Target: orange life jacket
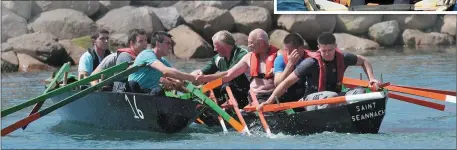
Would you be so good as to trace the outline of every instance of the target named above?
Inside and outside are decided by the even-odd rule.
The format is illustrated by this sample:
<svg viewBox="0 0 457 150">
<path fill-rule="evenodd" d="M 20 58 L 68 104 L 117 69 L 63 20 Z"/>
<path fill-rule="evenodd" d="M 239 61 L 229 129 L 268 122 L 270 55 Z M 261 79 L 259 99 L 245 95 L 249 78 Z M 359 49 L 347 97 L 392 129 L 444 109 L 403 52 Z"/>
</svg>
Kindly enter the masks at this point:
<svg viewBox="0 0 457 150">
<path fill-rule="evenodd" d="M 129 54 L 131 55 L 129 56 L 132 56 L 134 60 L 136 57 L 137 56 L 131 48 L 121 48 L 123 49 L 119 49 L 117 50 L 118 54 L 123 53 L 121 52 L 125 52 Z"/>
<path fill-rule="evenodd" d="M 282 57 L 283 55 L 284 63 L 287 64 L 288 62 L 288 54 L 285 50 L 281 50 L 277 52 L 280 53 L 281 53 Z M 305 49 L 304 56 L 304 58 L 307 58 L 311 56 L 312 56 L 316 55 L 314 53 L 316 52 L 312 52 L 309 50 Z"/>
<path fill-rule="evenodd" d="M 267 59 L 266 62 L 265 76 L 259 78 L 263 78 L 267 79 L 273 77 L 274 74 L 273 73 L 274 61 L 277 55 L 276 55 L 278 50 L 277 48 L 271 45 L 270 46 Z M 251 52 L 250 63 L 250 76 L 253 77 L 259 77 L 259 69 L 260 62 L 258 59 L 258 54 L 252 53 Z"/>
<path fill-rule="evenodd" d="M 336 70 L 337 68 L 337 79 L 336 92 L 340 92 L 341 91 L 341 87 L 344 74 L 346 68 L 344 64 L 344 57 L 342 52 L 337 48 L 336 48 L 335 52 L 336 66 L 337 64 Z M 316 52 L 316 55 L 312 56 L 310 56 L 314 58 L 318 61 L 319 67 L 319 77 L 318 88 L 318 92 L 327 90 L 326 89 L 326 66 L 323 61 L 321 56 L 320 52 Z"/>
</svg>

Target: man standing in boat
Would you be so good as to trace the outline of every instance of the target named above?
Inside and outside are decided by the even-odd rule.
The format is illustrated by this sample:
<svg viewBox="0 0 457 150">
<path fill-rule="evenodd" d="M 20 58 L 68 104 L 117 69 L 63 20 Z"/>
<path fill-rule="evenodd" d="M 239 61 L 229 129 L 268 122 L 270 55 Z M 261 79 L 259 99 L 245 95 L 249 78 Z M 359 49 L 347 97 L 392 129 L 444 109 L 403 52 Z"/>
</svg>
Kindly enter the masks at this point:
<svg viewBox="0 0 457 150">
<path fill-rule="evenodd" d="M 279 50 L 274 62 L 274 83 L 277 87 L 286 77 L 290 75 L 297 65 L 304 59 L 308 57 L 308 53 L 313 53 L 303 48 L 304 44 L 304 40 L 299 34 L 295 33 L 290 33 L 284 38 L 283 42 L 284 46 L 284 50 Z M 291 86 L 284 95 L 279 98 L 279 101 L 284 102 L 296 101 L 303 97 L 305 93 L 305 79 L 300 79 L 303 81 L 300 81 Z"/>
<path fill-rule="evenodd" d="M 365 57 L 345 52 L 343 53 L 337 48 L 335 36 L 331 33 L 323 33 L 318 38 L 318 45 L 319 49 L 314 56 L 305 59 L 300 64 L 283 82 L 278 85 L 267 101 L 260 104 L 257 109 L 262 109 L 264 105 L 273 103 L 275 97 L 278 97 L 284 94 L 289 87 L 297 82 L 301 79 L 307 79 L 307 85 L 305 95 L 307 95 L 305 100 L 315 100 L 338 96 L 341 92 L 343 75 L 348 66 L 361 66 L 369 78 L 369 87 L 379 87 L 379 83 L 375 78 L 371 65 Z M 329 107 L 331 105 L 322 105 L 320 106 L 310 106 L 305 109 L 309 110 L 320 109 Z M 363 89 L 358 88 L 348 91 L 347 94 L 355 94 L 363 92 Z"/>
<path fill-rule="evenodd" d="M 83 74 L 84 78 L 91 75 L 93 71 L 100 63 L 105 57 L 111 54 L 110 50 L 109 49 L 109 31 L 105 29 L 98 29 L 97 32 L 93 33 L 91 36 L 93 46 L 94 47 L 88 48 L 87 52 L 83 53 L 84 54 L 80 57 L 78 69 L 78 77 L 82 76 Z"/>
<path fill-rule="evenodd" d="M 211 75 L 201 75 L 196 78 L 200 82 L 208 82 L 222 77 L 223 82 L 226 83 L 243 74 L 246 73 L 250 74 L 251 80 L 250 85 L 250 89 L 255 93 L 257 98 L 259 102 L 265 101 L 271 94 L 275 88 L 274 84 L 273 71 L 274 60 L 276 56 L 277 48 L 269 44 L 269 39 L 268 35 L 264 30 L 260 29 L 255 29 L 251 31 L 248 37 L 248 47 L 250 51 L 234 66 L 227 71 L 218 73 Z"/>
<path fill-rule="evenodd" d="M 160 83 L 166 82 L 165 79 L 169 80 L 173 80 L 176 84 L 172 84 L 173 87 L 163 87 L 169 89 L 175 89 L 180 90 L 184 85 L 183 80 L 187 80 L 195 83 L 196 76 L 185 73 L 180 71 L 176 69 L 169 63 L 165 57 L 171 53 L 174 43 L 171 38 L 173 37 L 168 33 L 163 31 L 158 31 L 160 32 L 155 32 L 151 38 L 151 49 L 146 49 L 139 53 L 134 62 L 134 65 L 146 64 L 146 67 L 142 67 L 137 71 L 129 75 L 128 80 L 130 89 L 134 92 L 141 93 L 148 93 L 154 95 L 162 96 L 165 94 L 164 91 L 160 85 Z"/>
<path fill-rule="evenodd" d="M 235 40 L 230 32 L 223 30 L 216 33 L 212 38 L 214 49 L 218 54 L 211 59 L 210 63 L 201 69 L 195 70 L 190 74 L 197 75 L 202 75 L 213 74 L 217 72 L 223 72 L 228 70 L 240 61 L 248 52 L 247 50 L 242 48 L 235 45 Z M 229 86 L 230 86 L 233 94 L 238 103 L 239 108 L 243 108 L 249 103 L 247 99 L 248 95 L 249 87 L 249 81 L 247 75 L 240 75 L 231 81 Z M 214 92 L 218 99 L 223 99 L 223 94 L 225 94 L 225 88 L 220 88 L 220 94 L 218 90 Z"/>
</svg>

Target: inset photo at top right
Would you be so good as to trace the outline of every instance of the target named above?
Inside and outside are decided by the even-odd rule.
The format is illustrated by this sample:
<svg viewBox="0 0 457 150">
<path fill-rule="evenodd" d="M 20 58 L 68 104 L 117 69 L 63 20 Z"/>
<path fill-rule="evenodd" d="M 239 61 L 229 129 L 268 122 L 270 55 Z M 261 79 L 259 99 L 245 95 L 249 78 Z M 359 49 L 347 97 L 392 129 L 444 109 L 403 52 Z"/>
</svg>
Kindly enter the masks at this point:
<svg viewBox="0 0 457 150">
<path fill-rule="evenodd" d="M 277 13 L 281 14 L 281 11 L 415 11 L 457 11 L 456 0 L 276 0 L 276 9 Z"/>
</svg>

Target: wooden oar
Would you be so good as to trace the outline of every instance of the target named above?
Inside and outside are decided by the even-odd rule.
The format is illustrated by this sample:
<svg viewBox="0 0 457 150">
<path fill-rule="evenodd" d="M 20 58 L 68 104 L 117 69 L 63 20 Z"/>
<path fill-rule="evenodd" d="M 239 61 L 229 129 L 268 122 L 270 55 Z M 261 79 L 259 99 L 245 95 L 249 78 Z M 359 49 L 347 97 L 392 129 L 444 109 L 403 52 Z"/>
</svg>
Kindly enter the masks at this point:
<svg viewBox="0 0 457 150">
<path fill-rule="evenodd" d="M 199 101 L 201 104 L 205 104 L 207 105 L 215 111 L 234 128 L 237 132 L 242 133 L 246 132 L 246 129 L 237 121 L 228 114 L 221 108 L 203 93 L 202 90 L 189 82 L 186 81 L 186 83 L 185 88 L 190 92 L 191 92 L 201 100 Z"/>
<path fill-rule="evenodd" d="M 49 91 L 54 88 L 58 81 L 62 79 L 64 73 L 67 73 L 70 69 L 70 62 L 68 62 L 63 65 L 57 73 L 54 78 L 48 86 L 47 84 L 47 87 L 43 93 L 44 94 L 45 94 Z M 29 114 L 29 116 L 36 112 L 41 108 L 44 103 L 44 101 L 36 103 L 36 104 L 32 110 Z M 26 129 L 27 125 L 26 125 L 21 128 L 24 130 Z"/>
<path fill-rule="evenodd" d="M 4 136 L 14 131 L 19 128 L 36 120 L 48 114 L 57 109 L 66 105 L 87 95 L 88 94 L 97 90 L 105 85 L 115 81 L 124 77 L 138 70 L 139 68 L 144 66 L 144 64 L 140 65 L 134 66 L 119 73 L 95 85 L 81 91 L 57 103 L 49 107 L 31 115 L 1 130 L 1 136 Z"/>
<path fill-rule="evenodd" d="M 441 104 L 430 102 L 427 101 L 414 98 L 401 95 L 390 92 L 389 92 L 388 96 L 390 97 L 388 98 L 393 98 L 398 100 L 407 102 L 419 105 L 430 108 L 442 111 L 451 112 L 446 106 Z"/>
<path fill-rule="evenodd" d="M 223 129 L 223 132 L 225 133 L 229 132 L 228 131 L 226 127 L 225 123 L 221 116 L 219 114 L 218 119 Z M 209 90 L 210 92 L 210 97 L 217 105 L 217 100 L 214 94 L 213 90 Z M 224 111 L 226 110 L 224 109 L 223 109 Z"/>
<path fill-rule="evenodd" d="M 233 106 L 233 110 L 234 108 L 236 115 L 237 113 L 237 116 L 241 123 L 245 128 L 248 135 L 252 135 L 251 134 L 243 117 L 241 113 L 239 107 L 238 109 L 238 104 L 232 92 L 230 87 L 228 86 L 226 86 L 226 91 L 229 97 L 227 100 L 227 102 L 228 104 Z"/>
<path fill-rule="evenodd" d="M 384 98 L 386 93 L 382 92 L 373 92 L 371 93 L 361 94 L 355 95 L 341 96 L 324 99 L 315 100 L 307 101 L 303 101 L 289 102 L 278 104 L 269 104 L 264 106 L 262 110 L 264 112 L 275 112 L 289 109 L 303 107 L 315 105 L 330 104 L 334 104 L 346 102 L 353 102 L 369 100 Z M 248 106 L 243 109 L 246 111 L 256 111 L 256 108 L 252 106 Z"/>
<path fill-rule="evenodd" d="M 456 92 L 454 91 L 439 90 L 435 89 L 424 88 L 414 87 L 409 86 L 397 85 L 391 85 L 394 86 L 399 87 L 412 89 L 425 91 L 430 92 L 438 93 L 447 95 L 456 96 Z"/>
<path fill-rule="evenodd" d="M 456 103 L 456 97 L 454 96 L 438 93 L 426 91 L 419 90 L 406 88 L 391 85 L 387 86 L 384 88 L 393 91 L 409 94 L 419 96 L 430 98 L 438 100 L 447 102 Z M 343 83 L 346 84 L 361 86 L 366 86 L 368 85 L 368 81 L 365 81 L 351 78 L 345 77 L 344 76 Z"/>
<path fill-rule="evenodd" d="M 222 79 L 223 78 L 220 78 L 209 82 L 204 85 L 203 84 L 202 91 L 203 93 L 207 93 L 206 92 L 222 85 L 223 84 Z"/>
<path fill-rule="evenodd" d="M 101 76 L 103 73 L 105 77 L 109 77 L 114 74 L 114 73 L 119 72 L 128 68 L 129 64 L 128 62 L 124 62 L 124 63 L 111 67 L 96 74 L 90 76 L 86 78 L 57 89 L 51 91 L 46 94 L 36 97 L 28 101 L 12 107 L 1 111 L 1 117 L 4 117 L 14 112 L 18 111 L 34 104 L 45 100 L 53 96 L 55 96 L 67 91 L 68 91 L 81 85 L 89 84 L 90 82 L 94 80 L 98 80 Z"/>
<path fill-rule="evenodd" d="M 262 110 L 259 110 L 258 113 L 258 115 L 262 125 L 264 128 L 267 134 L 267 136 L 271 136 L 271 132 L 268 124 L 267 123 Z M 252 100 L 251 104 L 252 103 L 254 107 L 259 105 L 259 103 L 255 94 L 251 89 L 249 92 Z"/>
</svg>

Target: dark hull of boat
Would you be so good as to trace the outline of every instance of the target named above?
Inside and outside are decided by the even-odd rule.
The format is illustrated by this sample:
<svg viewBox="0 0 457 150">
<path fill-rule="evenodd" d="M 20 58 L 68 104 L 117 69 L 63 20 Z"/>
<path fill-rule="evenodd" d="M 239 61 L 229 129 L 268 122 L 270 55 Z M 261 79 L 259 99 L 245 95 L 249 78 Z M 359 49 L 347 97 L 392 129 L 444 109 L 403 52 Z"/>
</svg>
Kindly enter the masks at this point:
<svg viewBox="0 0 457 150">
<path fill-rule="evenodd" d="M 106 129 L 118 130 L 141 131 L 148 131 L 170 133 L 178 132 L 189 126 L 196 118 L 200 113 L 196 108 L 198 103 L 193 101 L 167 97 L 160 97 L 136 93 L 124 93 L 102 92 L 94 92 L 63 107 L 57 110 L 62 117 L 62 120 L 71 121 L 87 124 Z M 51 98 L 54 103 L 57 103 L 62 100 L 75 93 L 76 92 L 68 92 Z"/>
<path fill-rule="evenodd" d="M 316 133 L 320 133 L 325 131 L 341 133 L 357 133 L 361 134 L 370 133 L 378 133 L 380 127 L 385 114 L 386 98 L 382 99 L 378 99 L 365 101 L 344 105 L 338 107 L 309 111 L 303 111 L 294 113 L 290 115 L 284 112 L 274 113 L 268 113 L 264 114 L 272 133 L 279 133 L 297 135 L 304 135 Z M 261 126 L 258 116 L 253 113 L 249 113 L 244 116 L 244 118 L 250 128 L 256 126 Z"/>
</svg>

